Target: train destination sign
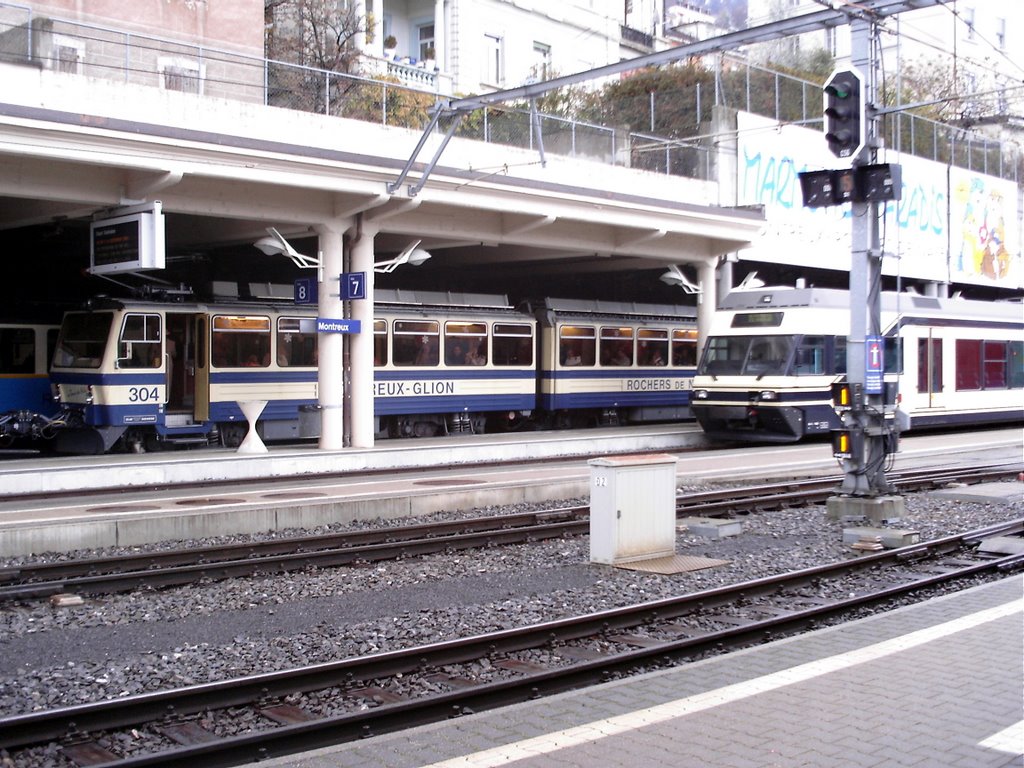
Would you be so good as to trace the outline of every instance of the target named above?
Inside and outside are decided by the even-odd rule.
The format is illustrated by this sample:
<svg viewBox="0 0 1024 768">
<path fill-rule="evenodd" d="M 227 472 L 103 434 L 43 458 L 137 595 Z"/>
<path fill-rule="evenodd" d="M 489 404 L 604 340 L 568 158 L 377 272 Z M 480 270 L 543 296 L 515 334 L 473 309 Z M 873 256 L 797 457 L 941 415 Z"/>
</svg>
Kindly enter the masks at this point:
<svg viewBox="0 0 1024 768">
<path fill-rule="evenodd" d="M 317 317 L 317 332 L 322 333 L 360 333 L 361 327 L 361 321 L 353 319 L 341 319 L 323 318 Z"/>
<path fill-rule="evenodd" d="M 121 214 L 93 221 L 90 226 L 90 274 L 102 274 L 161 269 L 165 267 L 164 219 L 159 200 L 142 208 L 127 208 L 122 210 Z"/>
</svg>

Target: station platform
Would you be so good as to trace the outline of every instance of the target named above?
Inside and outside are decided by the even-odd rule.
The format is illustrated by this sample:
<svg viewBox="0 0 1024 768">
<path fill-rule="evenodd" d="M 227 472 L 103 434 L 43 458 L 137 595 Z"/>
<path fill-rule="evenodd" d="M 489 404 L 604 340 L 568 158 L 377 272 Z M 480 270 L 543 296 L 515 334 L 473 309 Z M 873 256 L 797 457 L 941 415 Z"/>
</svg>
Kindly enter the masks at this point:
<svg viewBox="0 0 1024 768">
<path fill-rule="evenodd" d="M 208 482 L 255 480 L 283 477 L 297 478 L 339 473 L 421 469 L 511 461 L 560 459 L 606 451 L 615 453 L 706 448 L 710 443 L 697 425 L 666 424 L 631 428 L 599 428 L 587 430 L 452 436 L 403 440 L 379 440 L 373 447 L 320 451 L 314 443 L 303 445 L 270 445 L 265 453 L 243 453 L 230 449 L 210 448 L 149 453 L 90 456 L 33 456 L 0 462 L 0 497 L 58 492 L 148 488 Z"/>
<path fill-rule="evenodd" d="M 262 768 L 486 768 L 513 765 L 519 768 L 636 768 L 808 768 L 920 766 L 951 768 L 1021 768 L 1024 757 L 1024 577 L 1017 576 L 842 625 L 637 677 L 295 756 L 260 761 Z"/>
<path fill-rule="evenodd" d="M 388 519 L 486 507 L 577 498 L 589 494 L 588 456 L 701 449 L 708 443 L 697 426 L 662 425 L 631 429 L 600 429 L 572 432 L 534 432 L 525 440 L 523 435 L 472 435 L 402 441 L 383 441 L 372 448 L 319 451 L 314 447 L 272 446 L 266 453 L 246 455 L 223 449 L 93 457 L 41 457 L 0 463 L 0 557 L 6 557 L 219 536 L 316 527 L 362 520 Z"/>
<path fill-rule="evenodd" d="M 576 432 L 536 432 L 529 435 L 482 435 L 403 441 L 383 441 L 374 448 L 324 452 L 311 447 L 272 447 L 267 453 L 253 456 L 213 450 L 93 457 L 41 457 L 0 462 L 0 558 L 26 555 L 292 529 L 310 529 L 338 523 L 397 518 L 522 503 L 539 503 L 586 497 L 590 492 L 588 457 L 664 452 L 676 455 L 678 484 L 750 481 L 832 475 L 838 470 L 827 443 L 811 442 L 765 448 L 755 446 L 718 450 L 709 461 L 706 438 L 696 426 L 663 425 L 640 428 L 595 429 Z M 938 453 L 948 462 L 956 457 L 967 466 L 979 466 L 1020 447 L 1020 430 L 950 436 L 922 436 L 904 440 L 896 469 L 927 465 Z M 1021 483 L 994 484 L 987 496 L 1011 503 L 1020 496 Z M 984 492 L 977 485 L 950 491 L 977 495 Z"/>
</svg>

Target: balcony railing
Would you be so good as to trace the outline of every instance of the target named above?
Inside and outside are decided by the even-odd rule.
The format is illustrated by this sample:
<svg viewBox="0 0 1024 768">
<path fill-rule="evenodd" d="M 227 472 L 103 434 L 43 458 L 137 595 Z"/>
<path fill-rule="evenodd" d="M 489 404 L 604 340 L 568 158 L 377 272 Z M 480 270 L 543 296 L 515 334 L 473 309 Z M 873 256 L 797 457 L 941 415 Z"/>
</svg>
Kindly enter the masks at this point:
<svg viewBox="0 0 1024 768">
<path fill-rule="evenodd" d="M 439 94 L 450 91 L 450 75 L 411 63 L 375 58 L 362 60 L 363 75 L 326 71 L 173 40 L 37 15 L 29 8 L 0 1 L 0 62 L 26 63 L 64 73 L 349 118 L 418 130 L 425 129 Z M 686 116 L 686 124 L 696 128 L 711 122 L 713 106 L 722 105 L 770 117 L 782 122 L 812 125 L 821 120 L 820 84 L 759 68 L 740 60 L 720 57 L 707 82 L 672 91 L 665 108 Z M 560 116 L 542 115 L 540 136 L 545 152 L 681 176 L 714 181 L 714 142 L 658 136 L 656 131 L 636 132 Z M 1019 158 L 1007 154 L 1002 142 L 906 113 L 887 117 L 883 124 L 887 145 L 930 159 L 1017 181 Z M 457 136 L 522 148 L 537 149 L 538 139 L 526 110 L 510 105 L 485 108 L 464 117 Z M 652 92 L 630 114 L 647 111 L 651 127 L 658 124 L 662 101 Z"/>
</svg>

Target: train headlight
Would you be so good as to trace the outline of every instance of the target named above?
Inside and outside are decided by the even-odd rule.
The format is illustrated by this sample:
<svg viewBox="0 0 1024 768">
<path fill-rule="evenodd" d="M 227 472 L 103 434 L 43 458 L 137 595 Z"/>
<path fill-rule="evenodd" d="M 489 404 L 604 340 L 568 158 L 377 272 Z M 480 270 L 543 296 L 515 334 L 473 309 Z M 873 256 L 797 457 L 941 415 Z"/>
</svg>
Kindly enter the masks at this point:
<svg viewBox="0 0 1024 768">
<path fill-rule="evenodd" d="M 778 394 L 774 391 L 765 390 L 758 393 L 758 399 L 761 401 L 774 401 L 778 399 Z"/>
<path fill-rule="evenodd" d="M 94 399 L 94 393 L 92 385 L 88 385 L 86 389 L 86 396 L 85 400 L 86 404 L 92 404 Z"/>
<path fill-rule="evenodd" d="M 702 389 L 695 389 L 692 394 L 694 399 L 704 400 L 708 399 L 709 395 L 709 391 Z"/>
</svg>

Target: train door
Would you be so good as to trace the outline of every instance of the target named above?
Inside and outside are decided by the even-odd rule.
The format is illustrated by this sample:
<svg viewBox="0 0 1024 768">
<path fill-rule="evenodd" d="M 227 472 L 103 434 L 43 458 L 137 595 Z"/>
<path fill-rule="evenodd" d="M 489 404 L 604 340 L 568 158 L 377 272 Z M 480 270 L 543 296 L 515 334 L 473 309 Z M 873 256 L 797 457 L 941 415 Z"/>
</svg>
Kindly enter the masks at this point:
<svg viewBox="0 0 1024 768">
<path fill-rule="evenodd" d="M 933 329 L 927 328 L 927 335 L 917 339 L 917 397 L 914 406 L 926 408 L 938 408 L 943 407 L 943 338 L 933 337 Z"/>
<path fill-rule="evenodd" d="M 209 383 L 210 352 L 209 345 L 210 334 L 209 327 L 209 316 L 205 314 L 197 314 L 193 316 L 191 325 L 194 343 L 193 372 L 194 400 L 193 406 L 194 418 L 197 422 L 209 421 L 210 390 Z"/>
<path fill-rule="evenodd" d="M 167 385 L 167 413 L 182 416 L 187 415 L 191 420 L 200 418 L 195 414 L 198 405 L 196 380 L 197 376 L 197 353 L 196 316 L 192 313 L 179 313 L 167 312 L 166 317 L 166 345 L 165 349 Z"/>
</svg>

